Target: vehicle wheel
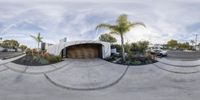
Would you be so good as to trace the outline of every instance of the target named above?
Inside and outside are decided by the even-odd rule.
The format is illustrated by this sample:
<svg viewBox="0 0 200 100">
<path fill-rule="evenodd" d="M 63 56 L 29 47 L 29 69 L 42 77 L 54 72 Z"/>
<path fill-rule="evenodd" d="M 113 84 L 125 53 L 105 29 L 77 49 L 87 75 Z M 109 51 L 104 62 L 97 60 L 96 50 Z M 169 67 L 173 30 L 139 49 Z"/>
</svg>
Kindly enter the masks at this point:
<svg viewBox="0 0 200 100">
<path fill-rule="evenodd" d="M 162 58 L 164 56 L 161 52 L 160 55 Z"/>
</svg>

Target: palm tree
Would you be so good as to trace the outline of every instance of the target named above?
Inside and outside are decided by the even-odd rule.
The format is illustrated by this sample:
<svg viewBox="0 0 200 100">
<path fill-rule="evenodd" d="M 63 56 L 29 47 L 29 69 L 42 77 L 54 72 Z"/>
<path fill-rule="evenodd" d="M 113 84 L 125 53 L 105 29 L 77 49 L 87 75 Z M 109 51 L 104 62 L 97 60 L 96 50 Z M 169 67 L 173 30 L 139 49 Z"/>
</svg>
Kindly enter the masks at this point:
<svg viewBox="0 0 200 100">
<path fill-rule="evenodd" d="M 30 35 L 38 44 L 38 52 L 39 50 L 39 45 L 42 41 L 43 37 L 42 38 L 39 32 L 37 36 Z"/>
<path fill-rule="evenodd" d="M 96 29 L 102 28 L 107 29 L 111 30 L 110 31 L 110 34 L 115 34 L 120 36 L 121 38 L 121 42 L 122 54 L 122 58 L 123 62 L 125 61 L 124 46 L 124 34 L 128 32 L 130 29 L 131 28 L 133 28 L 139 25 L 141 25 L 145 27 L 145 26 L 144 24 L 139 22 L 135 22 L 133 23 L 128 21 L 128 18 L 126 14 L 121 14 L 123 15 L 120 15 L 116 21 L 116 24 L 114 25 L 104 23 L 97 25 Z"/>
</svg>

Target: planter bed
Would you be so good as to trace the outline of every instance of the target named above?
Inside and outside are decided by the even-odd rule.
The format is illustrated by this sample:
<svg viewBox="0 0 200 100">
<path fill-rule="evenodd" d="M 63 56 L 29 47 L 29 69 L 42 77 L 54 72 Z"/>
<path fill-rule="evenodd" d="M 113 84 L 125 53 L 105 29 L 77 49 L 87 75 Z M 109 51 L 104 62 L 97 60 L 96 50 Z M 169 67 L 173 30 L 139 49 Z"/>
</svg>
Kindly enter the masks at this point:
<svg viewBox="0 0 200 100">
<path fill-rule="evenodd" d="M 115 55 L 115 57 L 111 56 L 110 58 L 104 59 L 107 61 L 118 64 L 127 65 L 143 65 L 156 63 L 157 61 L 148 57 L 136 57 L 126 58 L 126 60 L 124 63 L 120 57 L 116 57 Z"/>
<path fill-rule="evenodd" d="M 42 58 L 41 61 L 40 61 L 36 59 L 35 60 L 36 55 L 35 57 L 31 55 L 25 55 L 25 56 L 14 61 L 11 62 L 22 65 L 31 66 L 40 66 L 52 64 L 59 62 L 61 61 L 54 61 L 56 62 L 49 61 L 45 59 Z"/>
</svg>

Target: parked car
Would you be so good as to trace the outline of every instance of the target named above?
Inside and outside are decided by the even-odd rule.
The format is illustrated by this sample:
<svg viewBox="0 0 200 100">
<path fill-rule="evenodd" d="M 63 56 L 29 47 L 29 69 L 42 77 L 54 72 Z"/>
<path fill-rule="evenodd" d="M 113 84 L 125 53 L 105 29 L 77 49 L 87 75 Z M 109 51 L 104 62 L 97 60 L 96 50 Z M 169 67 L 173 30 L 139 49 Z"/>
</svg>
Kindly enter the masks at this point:
<svg viewBox="0 0 200 100">
<path fill-rule="evenodd" d="M 6 50 L 5 48 L 1 47 L 0 48 L 0 52 L 2 52 Z"/>
<path fill-rule="evenodd" d="M 151 53 L 154 53 L 158 56 L 165 57 L 163 56 L 167 56 L 167 51 L 165 50 L 159 49 L 161 50 L 155 50 Z"/>
<path fill-rule="evenodd" d="M 163 50 L 162 46 L 153 46 L 149 48 L 148 51 L 152 53 L 158 55 L 156 56 L 161 56 L 162 57 L 167 56 L 167 50 Z"/>
</svg>

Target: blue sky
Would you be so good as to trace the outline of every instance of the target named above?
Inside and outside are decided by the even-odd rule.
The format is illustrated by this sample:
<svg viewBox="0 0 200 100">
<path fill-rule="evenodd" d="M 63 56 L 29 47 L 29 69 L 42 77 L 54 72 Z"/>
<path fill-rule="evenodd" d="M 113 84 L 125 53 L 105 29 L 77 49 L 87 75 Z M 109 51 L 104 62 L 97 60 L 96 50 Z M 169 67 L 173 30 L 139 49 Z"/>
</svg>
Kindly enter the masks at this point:
<svg viewBox="0 0 200 100">
<path fill-rule="evenodd" d="M 44 41 L 51 43 L 58 43 L 58 41 L 64 37 L 68 37 L 68 41 L 79 40 L 93 40 L 97 39 L 99 35 L 108 32 L 102 30 L 96 31 L 95 28 L 99 23 L 109 23 L 113 24 L 118 16 L 121 14 L 127 14 L 130 21 L 135 22 L 142 22 L 146 24 L 147 28 L 140 27 L 136 27 L 128 32 L 125 36 L 125 41 L 133 42 L 143 40 L 147 40 L 153 43 L 164 43 L 171 39 L 176 39 L 183 42 L 188 41 L 194 38 L 195 34 L 199 34 L 199 41 L 200 39 L 200 0 L 103 0 L 99 1 L 91 0 L 75 0 L 71 1 L 63 0 L 45 0 L 36 0 L 32 1 L 24 0 L 20 0 L 13 2 L 12 0 L 8 0 L 4 1 L 0 0 L 0 37 L 3 37 L 3 39 L 17 39 L 20 43 L 25 44 L 31 47 L 36 47 L 35 41 L 29 37 L 32 35 L 36 35 L 39 31 L 44 38 Z M 116 38 L 120 38 L 117 35 Z"/>
</svg>

